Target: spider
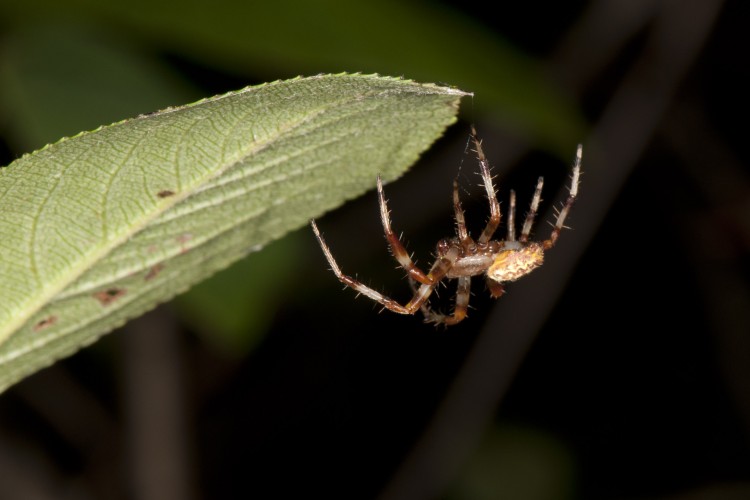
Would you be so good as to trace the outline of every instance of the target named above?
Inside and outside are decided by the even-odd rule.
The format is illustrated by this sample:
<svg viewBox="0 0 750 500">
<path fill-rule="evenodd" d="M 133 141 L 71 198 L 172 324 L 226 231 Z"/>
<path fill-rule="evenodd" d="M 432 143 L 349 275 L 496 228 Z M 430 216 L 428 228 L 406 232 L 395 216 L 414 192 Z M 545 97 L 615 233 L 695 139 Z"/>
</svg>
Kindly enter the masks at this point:
<svg viewBox="0 0 750 500">
<path fill-rule="evenodd" d="M 540 242 L 530 241 L 530 235 L 537 213 L 543 186 L 543 177 L 539 178 L 520 236 L 516 239 L 515 226 L 515 192 L 511 189 L 507 225 L 507 236 L 505 240 L 491 239 L 501 221 L 501 213 L 488 163 L 474 128 L 471 129 L 471 138 L 477 155 L 484 187 L 488 196 L 490 211 L 489 220 L 478 239 L 473 239 L 468 233 L 460 200 L 457 179 L 453 183 L 453 204 L 457 229 L 457 236 L 440 240 L 437 245 L 436 260 L 427 274 L 417 267 L 401 242 L 392 229 L 381 178 L 377 178 L 380 212 L 383 228 L 393 256 L 407 273 L 414 295 L 407 304 L 403 305 L 354 279 L 342 272 L 321 235 L 314 220 L 311 220 L 311 226 L 327 260 L 337 278 L 347 286 L 379 303 L 389 310 L 401 314 L 414 314 L 420 309 L 426 322 L 449 325 L 457 324 L 466 317 L 469 302 L 471 277 L 484 274 L 490 295 L 496 299 L 504 294 L 504 283 L 515 281 L 542 265 L 545 251 L 554 247 L 563 228 L 565 220 L 576 199 L 578 191 L 582 153 L 582 145 L 578 146 L 573 166 L 572 180 L 567 199 L 559 212 L 549 238 Z M 457 290 L 453 312 L 449 316 L 430 309 L 428 302 L 429 297 L 440 281 L 447 278 L 458 280 Z"/>
</svg>

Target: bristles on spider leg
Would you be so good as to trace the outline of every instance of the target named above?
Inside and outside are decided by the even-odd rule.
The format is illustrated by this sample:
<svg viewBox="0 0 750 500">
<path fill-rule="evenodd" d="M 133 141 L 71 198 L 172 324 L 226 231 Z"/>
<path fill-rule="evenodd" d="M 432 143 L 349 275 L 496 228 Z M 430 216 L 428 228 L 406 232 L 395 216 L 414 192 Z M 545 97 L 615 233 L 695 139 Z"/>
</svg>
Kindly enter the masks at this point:
<svg viewBox="0 0 750 500">
<path fill-rule="evenodd" d="M 381 178 L 378 176 L 377 182 L 378 196 L 382 226 L 392 255 L 407 273 L 421 283 L 428 284 L 432 282 L 431 278 L 427 277 L 414 263 L 410 255 L 401 241 L 403 234 L 396 236 L 391 227 L 390 214 L 385 196 Z"/>
<path fill-rule="evenodd" d="M 332 271 L 338 276 L 342 275 L 341 271 L 334 258 L 329 248 L 325 242 L 314 220 L 310 221 L 314 233 L 319 243 L 330 266 Z"/>
<path fill-rule="evenodd" d="M 501 212 L 493 182 L 493 178 L 489 163 L 482 149 L 481 142 L 476 135 L 476 131 L 472 127 L 472 138 L 475 144 L 476 152 L 480 167 L 480 171 L 490 207 L 490 217 L 488 222 L 477 241 L 481 244 L 486 243 L 490 241 L 501 220 Z"/>
<path fill-rule="evenodd" d="M 457 180 L 454 180 L 453 185 L 453 198 L 454 214 L 456 226 L 456 232 L 460 241 L 465 242 L 468 238 L 468 232 L 466 228 L 464 213 L 461 203 L 459 193 L 459 189 Z"/>
<path fill-rule="evenodd" d="M 330 250 L 326 244 L 314 220 L 311 220 L 311 226 L 316 237 L 332 270 L 336 276 L 345 286 L 354 290 L 358 296 L 361 294 L 379 303 L 391 311 L 401 314 L 413 314 L 415 310 L 416 305 L 412 305 L 411 307 L 403 306 L 394 300 L 367 286 L 356 279 L 344 274 L 337 264 Z M 420 287 L 419 296 L 423 301 L 428 297 L 432 286 L 424 285 Z"/>
<path fill-rule="evenodd" d="M 535 221 L 538 212 L 538 208 L 541 201 L 541 197 L 544 181 L 544 177 L 539 177 L 537 183 L 533 197 L 524 223 L 519 241 L 522 243 L 527 243 Z"/>
<path fill-rule="evenodd" d="M 577 197 L 581 174 L 580 169 L 582 161 L 582 144 L 578 144 L 575 158 L 570 191 L 570 195 L 574 198 Z"/>
<path fill-rule="evenodd" d="M 562 229 L 567 228 L 564 224 L 566 219 L 572 208 L 576 200 L 580 181 L 580 170 L 582 159 L 582 146 L 580 143 L 577 148 L 576 155 L 574 162 L 568 197 L 563 205 L 557 213 L 557 218 L 550 237 L 542 243 L 545 250 L 552 248 L 556 242 Z"/>
</svg>

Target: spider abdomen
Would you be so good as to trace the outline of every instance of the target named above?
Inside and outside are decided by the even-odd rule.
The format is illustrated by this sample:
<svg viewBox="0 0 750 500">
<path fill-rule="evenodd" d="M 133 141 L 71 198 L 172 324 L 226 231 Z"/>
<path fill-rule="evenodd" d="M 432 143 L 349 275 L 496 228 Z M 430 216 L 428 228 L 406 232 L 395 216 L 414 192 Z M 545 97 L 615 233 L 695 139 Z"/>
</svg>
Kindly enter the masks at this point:
<svg viewBox="0 0 750 500">
<path fill-rule="evenodd" d="M 498 282 L 503 282 L 514 281 L 528 274 L 535 269 L 543 264 L 544 256 L 544 252 L 542 246 L 536 243 L 532 243 L 527 246 L 523 246 L 517 249 L 506 249 L 499 252 L 495 255 L 492 263 L 487 270 L 487 277 L 492 280 Z"/>
</svg>

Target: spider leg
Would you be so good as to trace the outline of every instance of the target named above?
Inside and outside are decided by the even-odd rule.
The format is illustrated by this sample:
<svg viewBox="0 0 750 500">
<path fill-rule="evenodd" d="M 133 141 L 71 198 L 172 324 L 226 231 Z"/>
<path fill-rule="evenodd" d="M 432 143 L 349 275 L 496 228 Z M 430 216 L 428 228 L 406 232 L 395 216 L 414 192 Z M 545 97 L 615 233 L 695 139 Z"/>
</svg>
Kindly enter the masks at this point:
<svg viewBox="0 0 750 500">
<path fill-rule="evenodd" d="M 411 300 L 405 306 L 365 285 L 353 278 L 342 273 L 331 252 L 321 235 L 314 220 L 311 220 L 311 225 L 315 235 L 333 272 L 340 281 L 357 292 L 379 303 L 389 310 L 401 314 L 414 314 L 427 300 L 434 289 L 438 281 L 444 277 L 459 257 L 460 249 L 456 247 L 452 247 L 434 263 L 429 274 L 434 279 L 434 283 L 428 284 L 422 284 L 416 290 Z"/>
<path fill-rule="evenodd" d="M 425 322 L 433 322 L 432 320 L 427 318 L 439 318 L 445 316 L 441 314 L 434 311 L 429 305 L 429 301 L 424 301 L 420 306 L 420 310 L 425 318 Z M 412 291 L 416 296 L 419 287 L 414 279 L 408 276 L 408 281 Z M 438 323 L 439 321 L 433 321 Z"/>
<path fill-rule="evenodd" d="M 466 317 L 470 296 L 470 291 L 471 277 L 467 276 L 462 276 L 458 278 L 458 284 L 455 302 L 454 310 L 452 315 L 443 319 L 443 323 L 447 325 L 453 325 L 458 323 Z"/>
<path fill-rule="evenodd" d="M 420 308 L 426 323 L 435 323 L 436 325 L 443 324 L 447 326 L 454 325 L 462 321 L 466 317 L 469 303 L 471 278 L 468 276 L 458 277 L 458 285 L 455 302 L 454 310 L 451 315 L 446 315 L 436 311 L 430 307 L 428 302 L 423 303 Z M 410 283 L 412 290 L 417 291 L 415 281 L 410 279 Z"/>
<path fill-rule="evenodd" d="M 410 277 L 423 284 L 433 284 L 436 282 L 432 276 L 427 275 L 417 267 L 411 259 L 408 252 L 393 231 L 391 227 L 389 211 L 385 197 L 381 178 L 378 174 L 377 183 L 381 219 L 385 234 L 387 240 L 391 249 L 392 254 Z"/>
<path fill-rule="evenodd" d="M 546 240 L 542 243 L 545 250 L 552 248 L 555 244 L 564 225 L 565 220 L 573 205 L 576 199 L 578 191 L 580 175 L 580 170 L 582 158 L 582 145 L 578 144 L 576 155 L 574 163 L 570 189 L 568 197 L 559 213 L 550 238 Z"/>
<path fill-rule="evenodd" d="M 533 225 L 538 212 L 538 207 L 541 200 L 541 195 L 544 181 L 543 177 L 539 177 L 529 210 L 524 223 L 519 241 L 524 244 L 528 242 Z"/>
<path fill-rule="evenodd" d="M 457 227 L 457 233 L 460 241 L 465 243 L 469 238 L 466 227 L 464 215 L 459 196 L 458 180 L 454 180 L 453 185 L 453 201 L 455 216 Z"/>
<path fill-rule="evenodd" d="M 479 163 L 484 186 L 487 193 L 490 209 L 490 217 L 488 222 L 482 233 L 477 241 L 481 244 L 489 242 L 500 223 L 501 219 L 501 213 L 493 183 L 488 161 L 481 146 L 481 142 L 476 135 L 476 131 L 472 126 L 471 137 L 474 143 Z"/>
<path fill-rule="evenodd" d="M 507 230 L 507 241 L 516 241 L 515 226 L 516 194 L 514 190 L 510 190 L 510 200 L 508 213 Z"/>
<path fill-rule="evenodd" d="M 490 293 L 491 297 L 497 299 L 501 297 L 505 292 L 504 287 L 505 286 L 501 283 L 487 278 L 486 283 Z"/>
</svg>

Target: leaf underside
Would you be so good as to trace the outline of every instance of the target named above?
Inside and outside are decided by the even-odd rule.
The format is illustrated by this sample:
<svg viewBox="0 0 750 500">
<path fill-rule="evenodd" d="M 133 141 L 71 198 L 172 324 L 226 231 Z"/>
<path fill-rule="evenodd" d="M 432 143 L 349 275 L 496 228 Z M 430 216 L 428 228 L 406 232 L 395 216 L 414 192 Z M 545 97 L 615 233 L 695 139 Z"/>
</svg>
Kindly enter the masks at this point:
<svg viewBox="0 0 750 500">
<path fill-rule="evenodd" d="M 350 75 L 321 75 L 252 87 L 185 106 L 142 116 L 64 140 L 23 157 L 0 170 L 0 390 L 60 358 L 69 354 L 271 241 L 372 187 L 378 172 L 388 181 L 400 176 L 455 118 L 462 92 L 455 89 L 378 76 Z"/>
</svg>

